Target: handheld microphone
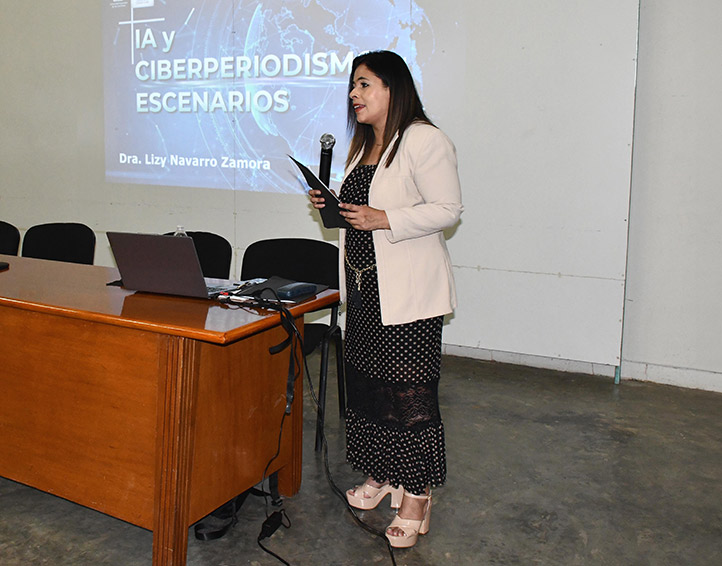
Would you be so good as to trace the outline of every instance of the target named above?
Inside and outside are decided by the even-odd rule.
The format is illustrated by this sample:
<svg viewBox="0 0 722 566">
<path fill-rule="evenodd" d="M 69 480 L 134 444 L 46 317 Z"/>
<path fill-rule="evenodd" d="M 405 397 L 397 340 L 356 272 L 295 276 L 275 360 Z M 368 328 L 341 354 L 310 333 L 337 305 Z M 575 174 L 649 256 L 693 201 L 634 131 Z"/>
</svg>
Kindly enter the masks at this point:
<svg viewBox="0 0 722 566">
<path fill-rule="evenodd" d="M 333 147 L 335 144 L 335 137 L 329 133 L 325 133 L 320 137 L 321 149 L 319 171 L 319 179 L 327 186 L 329 186 L 332 155 Z"/>
</svg>

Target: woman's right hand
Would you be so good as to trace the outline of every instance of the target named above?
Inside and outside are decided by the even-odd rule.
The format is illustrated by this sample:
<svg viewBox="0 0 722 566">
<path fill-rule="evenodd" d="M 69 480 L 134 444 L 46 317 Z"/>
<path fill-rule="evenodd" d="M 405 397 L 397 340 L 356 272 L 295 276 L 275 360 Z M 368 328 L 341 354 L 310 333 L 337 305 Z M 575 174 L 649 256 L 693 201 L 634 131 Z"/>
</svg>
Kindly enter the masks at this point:
<svg viewBox="0 0 722 566">
<path fill-rule="evenodd" d="M 319 195 L 322 194 L 320 190 L 312 190 L 314 189 L 308 191 L 312 204 L 315 208 L 320 209 L 324 207 L 325 199 Z"/>
</svg>

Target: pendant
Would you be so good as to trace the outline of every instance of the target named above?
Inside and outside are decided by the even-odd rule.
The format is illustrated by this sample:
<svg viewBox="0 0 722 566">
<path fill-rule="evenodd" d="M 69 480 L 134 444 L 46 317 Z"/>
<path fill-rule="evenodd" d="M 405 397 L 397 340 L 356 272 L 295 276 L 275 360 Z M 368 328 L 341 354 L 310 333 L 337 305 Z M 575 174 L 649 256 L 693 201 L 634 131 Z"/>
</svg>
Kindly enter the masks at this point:
<svg viewBox="0 0 722 566">
<path fill-rule="evenodd" d="M 354 288 L 354 289 L 351 295 L 351 303 L 355 308 L 360 309 L 362 306 L 362 299 L 360 290 L 358 288 Z"/>
</svg>

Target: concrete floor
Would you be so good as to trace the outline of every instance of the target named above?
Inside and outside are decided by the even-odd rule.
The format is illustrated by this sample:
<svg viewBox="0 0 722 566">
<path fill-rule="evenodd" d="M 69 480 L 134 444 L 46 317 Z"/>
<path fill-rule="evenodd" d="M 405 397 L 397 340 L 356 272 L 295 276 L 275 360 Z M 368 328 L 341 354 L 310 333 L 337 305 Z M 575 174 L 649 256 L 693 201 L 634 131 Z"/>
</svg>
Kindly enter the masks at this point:
<svg viewBox="0 0 722 566">
<path fill-rule="evenodd" d="M 722 565 L 722 395 L 631 381 L 615 386 L 612 380 L 445 356 L 440 393 L 446 430 L 449 474 L 447 486 L 436 490 L 430 531 L 413 549 L 394 552 L 397 565 L 618 565 L 631 566 L 684 565 Z M 0 480 L 0 565 L 6 566 L 48 565 L 52 566 L 151 565 L 152 534 L 145 530 L 7 480 Z M 266 546 L 294 565 L 392 565 L 384 542 L 357 526 L 326 483 L 321 459 L 313 452 L 313 413 L 306 393 L 303 484 L 300 494 L 284 503 L 292 524 L 265 541 Z M 257 547 L 256 540 L 265 515 L 263 499 L 251 496 L 240 511 L 239 523 L 221 540 L 201 543 L 189 535 L 188 566 L 281 565 Z M 343 489 L 362 479 L 344 464 L 342 425 L 335 410 L 336 397 L 329 397 L 329 463 L 334 479 Z M 362 515 L 374 528 L 383 529 L 393 516 L 387 506 Z M 311 359 L 312 368 L 318 367 L 318 355 Z"/>
</svg>

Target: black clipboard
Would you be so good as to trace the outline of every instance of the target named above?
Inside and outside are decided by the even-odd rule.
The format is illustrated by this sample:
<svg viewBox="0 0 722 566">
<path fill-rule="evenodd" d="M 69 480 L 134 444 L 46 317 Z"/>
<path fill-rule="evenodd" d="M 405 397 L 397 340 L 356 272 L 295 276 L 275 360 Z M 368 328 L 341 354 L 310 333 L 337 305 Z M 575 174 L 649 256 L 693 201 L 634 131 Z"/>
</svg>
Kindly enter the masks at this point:
<svg viewBox="0 0 722 566">
<path fill-rule="evenodd" d="M 327 228 L 353 228 L 340 213 L 339 205 L 340 201 L 336 195 L 332 193 L 329 189 L 311 170 L 291 156 L 288 156 L 298 167 L 305 179 L 310 189 L 321 191 L 321 196 L 325 199 L 324 208 L 319 209 L 324 227 Z"/>
</svg>

